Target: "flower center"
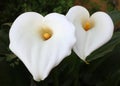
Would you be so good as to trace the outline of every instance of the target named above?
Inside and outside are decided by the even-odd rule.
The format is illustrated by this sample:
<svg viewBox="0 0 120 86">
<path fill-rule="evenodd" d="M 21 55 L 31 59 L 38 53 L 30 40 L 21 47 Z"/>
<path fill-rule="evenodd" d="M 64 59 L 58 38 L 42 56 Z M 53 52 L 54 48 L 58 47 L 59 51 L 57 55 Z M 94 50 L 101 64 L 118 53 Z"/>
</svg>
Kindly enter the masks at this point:
<svg viewBox="0 0 120 86">
<path fill-rule="evenodd" d="M 44 40 L 48 40 L 51 36 L 51 34 L 47 32 L 42 34 L 44 35 L 43 36 Z"/>
<path fill-rule="evenodd" d="M 48 27 L 42 27 L 39 32 L 40 32 L 40 34 L 41 38 L 45 41 L 51 38 L 53 33 L 52 34 L 52 30 Z"/>
<path fill-rule="evenodd" d="M 90 21 L 86 21 L 83 25 L 84 30 L 87 31 L 90 29 L 91 29 L 92 25 Z"/>
</svg>

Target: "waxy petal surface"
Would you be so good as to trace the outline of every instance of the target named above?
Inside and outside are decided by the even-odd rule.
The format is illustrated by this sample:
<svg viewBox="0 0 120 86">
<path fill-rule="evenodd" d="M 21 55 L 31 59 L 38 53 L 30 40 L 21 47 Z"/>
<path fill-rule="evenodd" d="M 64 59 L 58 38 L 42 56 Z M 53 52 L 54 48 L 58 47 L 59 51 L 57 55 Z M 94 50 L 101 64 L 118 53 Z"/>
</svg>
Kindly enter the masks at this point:
<svg viewBox="0 0 120 86">
<path fill-rule="evenodd" d="M 98 48 L 100 47 L 111 39 L 113 33 L 114 27 L 113 23 L 110 17 L 106 13 L 102 12 L 97 12 L 90 16 L 89 13 L 86 8 L 85 8 L 81 6 L 75 6 L 71 8 L 66 15 L 66 16 L 68 19 L 69 20 L 75 25 L 76 31 L 76 36 L 77 40 L 75 45 L 74 48 L 75 53 L 83 60 L 85 60 L 88 55 L 89 55 Z M 91 23 L 92 21 L 92 27 L 87 31 L 86 32 L 83 26 L 83 23 L 86 23 L 84 22 L 89 20 Z"/>
<path fill-rule="evenodd" d="M 44 17 L 41 15 L 37 13 L 33 12 L 28 12 L 21 15 L 16 19 L 11 28 L 10 31 L 9 38 L 10 36 L 10 49 L 18 56 L 28 69 L 33 76 L 34 80 L 38 81 L 43 80 L 47 77 L 50 71 L 56 66 L 67 56 L 71 53 L 71 49 L 73 46 L 75 42 L 75 29 L 72 23 L 69 22 L 66 18 L 66 17 L 60 14 L 54 13 L 48 14 L 48 15 Z M 41 31 L 43 27 L 48 28 L 52 31 L 52 37 L 47 40 L 43 40 L 41 36 Z"/>
</svg>

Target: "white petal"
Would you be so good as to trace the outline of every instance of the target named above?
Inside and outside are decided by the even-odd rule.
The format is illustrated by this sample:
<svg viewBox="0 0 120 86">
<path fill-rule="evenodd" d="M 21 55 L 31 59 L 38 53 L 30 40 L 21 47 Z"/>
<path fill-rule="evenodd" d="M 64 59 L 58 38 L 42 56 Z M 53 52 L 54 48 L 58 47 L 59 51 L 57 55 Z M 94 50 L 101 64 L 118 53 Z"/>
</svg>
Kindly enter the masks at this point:
<svg viewBox="0 0 120 86">
<path fill-rule="evenodd" d="M 66 15 L 69 20 L 75 25 L 76 31 L 76 35 L 77 41 L 73 49 L 74 49 L 75 53 L 83 60 L 85 60 L 88 55 L 89 55 L 95 50 L 100 47 L 108 41 L 109 41 L 112 36 L 114 27 L 113 24 L 112 20 L 111 19 L 106 13 L 102 12 L 98 12 L 94 13 L 91 17 L 89 17 L 89 13 L 88 13 L 87 9 L 83 8 L 85 7 L 77 6 L 72 7 L 68 12 L 67 15 Z M 90 30 L 86 31 L 84 29 L 82 25 L 82 24 L 85 20 L 89 20 L 93 22 L 94 24 L 94 25 Z"/>
<path fill-rule="evenodd" d="M 95 50 L 100 47 L 104 44 L 110 40 L 113 34 L 114 26 L 112 21 L 110 17 L 106 13 L 102 12 L 98 12 L 94 13 L 91 17 L 91 19 L 94 23 L 94 27 L 90 30 L 88 31 L 87 38 L 88 36 L 85 49 L 86 54 L 85 52 L 86 57 L 87 56 Z"/>
<path fill-rule="evenodd" d="M 75 42 L 74 30 L 75 30 L 74 26 L 67 20 L 65 16 L 56 13 L 52 13 L 46 16 L 47 17 L 42 17 L 40 14 L 32 12 L 27 12 L 29 13 L 25 13 L 18 17 L 13 24 L 10 30 L 10 49 L 21 59 L 28 69 L 33 76 L 34 80 L 38 81 L 43 80 L 47 77 L 50 71 L 56 66 L 67 56 L 71 53 L 71 49 Z M 50 28 L 53 32 L 53 34 L 51 38 L 45 41 L 40 37 L 37 31 L 40 29 L 44 25 Z"/>
<path fill-rule="evenodd" d="M 89 13 L 86 8 L 85 8 L 81 6 L 75 6 L 71 8 L 66 15 L 66 16 L 68 19 L 69 20 L 75 25 L 76 31 L 76 40 L 77 38 L 75 45 L 73 49 L 78 56 L 82 59 L 85 60 L 85 52 L 84 51 L 86 40 L 87 36 L 86 38 L 87 35 L 85 34 L 87 34 L 85 30 L 83 29 L 82 24 L 83 21 L 88 19 L 89 17 Z"/>
</svg>

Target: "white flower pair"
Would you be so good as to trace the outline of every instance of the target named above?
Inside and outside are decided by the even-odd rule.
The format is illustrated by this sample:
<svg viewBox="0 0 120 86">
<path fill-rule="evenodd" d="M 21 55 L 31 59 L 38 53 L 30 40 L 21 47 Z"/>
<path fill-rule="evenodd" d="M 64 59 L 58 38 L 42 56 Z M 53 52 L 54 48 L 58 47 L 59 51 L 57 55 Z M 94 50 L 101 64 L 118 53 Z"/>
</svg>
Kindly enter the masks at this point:
<svg viewBox="0 0 120 86">
<path fill-rule="evenodd" d="M 50 71 L 56 66 L 67 56 L 71 54 L 71 50 L 73 47 L 74 52 L 83 60 L 95 50 L 104 44 L 108 41 L 109 41 L 112 36 L 113 32 L 113 27 L 114 29 L 113 23 L 110 17 L 105 13 L 101 12 L 98 12 L 94 13 L 90 18 L 89 12 L 84 7 L 78 6 L 73 6 L 68 12 L 66 16 L 56 13 L 51 13 L 44 17 L 41 15 L 37 13 L 33 12 L 28 12 L 21 15 L 16 19 L 11 27 L 9 36 L 10 38 L 10 48 L 12 52 L 18 56 L 28 69 L 33 76 L 34 80 L 38 81 L 43 80 L 47 77 Z"/>
</svg>

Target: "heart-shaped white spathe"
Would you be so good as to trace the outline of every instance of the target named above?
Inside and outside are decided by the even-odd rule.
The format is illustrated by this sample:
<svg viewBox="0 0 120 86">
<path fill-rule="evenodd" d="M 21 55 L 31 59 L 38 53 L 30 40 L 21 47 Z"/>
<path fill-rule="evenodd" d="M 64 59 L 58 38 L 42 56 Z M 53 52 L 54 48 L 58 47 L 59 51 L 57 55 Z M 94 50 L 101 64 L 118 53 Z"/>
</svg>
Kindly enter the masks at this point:
<svg viewBox="0 0 120 86">
<path fill-rule="evenodd" d="M 66 56 L 70 55 L 71 51 L 71 49 L 73 46 L 76 40 L 75 37 L 75 29 L 73 24 L 67 20 L 67 18 L 63 15 L 56 13 L 51 13 L 44 17 L 41 15 L 37 13 L 33 12 L 28 12 L 21 14 L 14 22 L 11 27 L 9 35 L 10 39 L 10 46 L 9 46 L 12 52 L 18 56 L 28 69 L 33 76 L 34 80 L 38 81 L 43 80 L 48 76 L 49 72 L 63 60 Z"/>
<path fill-rule="evenodd" d="M 109 15 L 103 12 L 97 12 L 93 14 L 90 17 L 90 15 L 86 8 L 85 8 L 81 6 L 75 6 L 71 8 L 70 9 L 66 15 L 67 19 L 73 23 L 76 29 L 76 38 L 77 40 L 75 45 L 73 49 L 76 54 L 83 60 L 85 61 L 86 57 L 89 55 L 98 48 L 100 47 L 111 39 L 113 33 L 114 27 L 112 20 L 109 16 Z M 84 30 L 87 29 L 89 30 Z"/>
</svg>

